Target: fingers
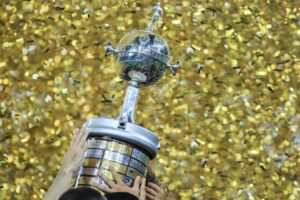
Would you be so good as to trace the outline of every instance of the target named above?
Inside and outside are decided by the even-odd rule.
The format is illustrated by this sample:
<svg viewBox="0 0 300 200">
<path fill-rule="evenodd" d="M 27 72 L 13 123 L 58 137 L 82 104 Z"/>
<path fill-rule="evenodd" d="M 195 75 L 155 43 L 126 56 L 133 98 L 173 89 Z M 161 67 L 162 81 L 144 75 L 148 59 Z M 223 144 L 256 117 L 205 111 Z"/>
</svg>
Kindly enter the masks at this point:
<svg viewBox="0 0 300 200">
<path fill-rule="evenodd" d="M 142 178 L 141 187 L 140 188 L 141 190 L 145 190 L 146 180 L 145 178 Z"/>
<path fill-rule="evenodd" d="M 153 183 L 149 182 L 148 183 L 147 185 L 152 189 L 158 193 L 164 193 L 164 190 L 157 185 Z"/>
<path fill-rule="evenodd" d="M 81 140 L 85 133 L 85 129 L 75 128 L 73 132 L 73 137 L 71 143 L 72 145 L 77 146 L 79 145 Z"/>
<path fill-rule="evenodd" d="M 147 187 L 146 188 L 147 193 L 153 195 L 154 196 L 158 193 L 152 189 L 153 188 Z"/>
<path fill-rule="evenodd" d="M 83 127 L 82 130 L 84 132 L 82 136 L 81 141 L 86 141 L 87 137 L 88 137 L 89 133 L 87 129 L 88 128 Z"/>
<path fill-rule="evenodd" d="M 105 180 L 104 181 L 108 186 L 112 188 L 115 184 L 114 182 L 107 177 L 101 172 L 100 171 L 99 176 L 103 179 L 101 180 Z"/>
<path fill-rule="evenodd" d="M 111 172 L 113 177 L 117 184 L 123 184 L 122 177 L 121 176 L 115 169 L 112 165 L 109 165 L 109 168 Z"/>
<path fill-rule="evenodd" d="M 82 152 L 84 152 L 90 147 L 90 143 L 86 142 L 83 144 L 83 147 Z M 84 154 L 81 155 L 84 156 Z"/>
<path fill-rule="evenodd" d="M 147 193 L 146 194 L 147 199 L 152 200 L 160 200 L 160 199 Z"/>
<path fill-rule="evenodd" d="M 83 128 L 81 130 L 80 128 L 80 133 L 78 135 L 77 142 L 77 146 L 78 144 L 81 148 L 83 146 L 88 136 L 88 132 L 87 129 Z"/>
<path fill-rule="evenodd" d="M 72 141 L 70 147 L 70 148 L 74 150 L 71 151 L 78 151 L 78 153 L 79 153 L 87 149 L 85 142 L 88 136 L 88 132 L 87 129 L 83 128 L 82 129 L 76 128 L 74 131 L 75 133 L 72 139 Z"/>
<path fill-rule="evenodd" d="M 62 163 L 63 167 L 67 169 L 69 171 L 73 171 L 73 172 L 78 170 L 80 166 L 80 164 L 84 155 L 84 151 L 86 151 L 88 147 L 88 146 L 85 141 L 87 139 L 88 135 L 88 131 L 85 129 L 75 128 L 73 132 L 73 136 L 70 145 Z"/>
<path fill-rule="evenodd" d="M 109 193 L 113 192 L 113 190 L 107 187 L 102 185 L 98 185 L 97 188 L 104 192 Z"/>
<path fill-rule="evenodd" d="M 93 148 L 97 142 L 98 141 L 94 138 L 90 138 L 92 139 L 88 139 L 85 143 L 85 147 L 84 151 L 85 151 L 90 148 Z"/>
<path fill-rule="evenodd" d="M 146 196 L 145 186 L 146 182 L 146 179 L 144 178 L 142 178 L 142 181 L 140 189 L 140 200 L 145 200 Z"/>
<path fill-rule="evenodd" d="M 133 188 L 138 191 L 140 186 L 140 181 L 141 177 L 139 176 L 137 176 L 134 181 L 134 183 Z"/>
<path fill-rule="evenodd" d="M 74 144 L 77 138 L 77 136 L 79 132 L 79 128 L 75 128 L 73 131 L 73 136 L 72 137 L 71 144 Z"/>
<path fill-rule="evenodd" d="M 95 147 L 95 145 L 97 141 L 94 137 L 92 138 L 87 140 L 87 142 L 86 142 L 88 146 L 88 148 L 92 148 L 94 145 Z"/>
</svg>

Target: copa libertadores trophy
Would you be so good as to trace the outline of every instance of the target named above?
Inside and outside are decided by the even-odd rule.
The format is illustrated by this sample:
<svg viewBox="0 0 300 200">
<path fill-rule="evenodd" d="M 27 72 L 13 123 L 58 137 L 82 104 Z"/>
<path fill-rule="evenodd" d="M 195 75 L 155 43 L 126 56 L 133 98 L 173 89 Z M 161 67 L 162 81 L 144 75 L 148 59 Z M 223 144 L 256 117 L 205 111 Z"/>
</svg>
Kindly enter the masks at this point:
<svg viewBox="0 0 300 200">
<path fill-rule="evenodd" d="M 113 165 L 117 172 L 122 175 L 124 182 L 131 187 L 136 176 L 146 177 L 147 169 L 150 160 L 154 159 L 160 146 L 159 140 L 157 136 L 147 129 L 135 124 L 135 111 L 139 92 L 139 88 L 156 83 L 168 68 L 175 74 L 179 66 L 178 60 L 175 64 L 169 64 L 169 49 L 167 44 L 161 37 L 154 33 L 154 28 L 157 27 L 159 17 L 162 15 L 162 9 L 159 2 L 154 8 L 154 13 L 150 21 L 146 30 L 135 30 L 124 36 L 115 49 L 109 43 L 106 50 L 106 56 L 113 54 L 117 61 L 121 77 L 129 83 L 121 113 L 117 119 L 103 118 L 93 118 L 88 120 L 84 125 L 87 129 L 89 133 L 88 141 L 95 137 L 96 142 L 85 152 L 83 160 L 76 179 L 75 186 L 87 186 L 95 188 L 100 185 L 106 185 L 104 181 L 98 175 L 100 171 L 109 178 L 113 178 L 109 170 L 109 165 Z"/>
</svg>

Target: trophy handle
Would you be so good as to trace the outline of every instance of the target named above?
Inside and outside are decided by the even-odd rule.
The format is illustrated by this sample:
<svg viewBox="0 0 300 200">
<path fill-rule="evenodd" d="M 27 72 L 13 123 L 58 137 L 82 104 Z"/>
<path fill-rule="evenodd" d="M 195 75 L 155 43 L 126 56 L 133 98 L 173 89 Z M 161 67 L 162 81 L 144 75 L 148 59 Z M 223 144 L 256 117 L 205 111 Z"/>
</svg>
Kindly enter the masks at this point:
<svg viewBox="0 0 300 200">
<path fill-rule="evenodd" d="M 168 64 L 169 69 L 171 70 L 174 76 L 176 75 L 177 71 L 178 70 L 180 66 L 180 62 L 178 61 L 177 61 L 173 64 Z"/>
<path fill-rule="evenodd" d="M 112 44 L 113 43 L 109 42 L 104 46 L 106 46 L 105 57 L 110 56 L 108 55 L 114 54 L 114 55 L 118 53 L 117 49 L 113 48 Z"/>
</svg>

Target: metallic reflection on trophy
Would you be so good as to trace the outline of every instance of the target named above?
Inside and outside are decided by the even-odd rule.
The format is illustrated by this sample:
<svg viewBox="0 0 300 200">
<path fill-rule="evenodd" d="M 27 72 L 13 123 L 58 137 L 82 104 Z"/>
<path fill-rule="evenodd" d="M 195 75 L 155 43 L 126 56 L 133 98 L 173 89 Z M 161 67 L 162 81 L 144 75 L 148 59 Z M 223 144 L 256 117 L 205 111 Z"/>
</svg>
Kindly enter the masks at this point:
<svg viewBox="0 0 300 200">
<path fill-rule="evenodd" d="M 135 124 L 135 110 L 137 102 L 139 89 L 141 87 L 150 85 L 156 83 L 162 76 L 165 71 L 169 69 L 175 75 L 180 63 L 169 64 L 169 49 L 167 43 L 159 36 L 153 32 L 153 28 L 157 26 L 158 20 L 162 13 L 162 9 L 159 2 L 154 8 L 154 13 L 150 21 L 146 30 L 136 30 L 124 36 L 115 49 L 109 43 L 106 52 L 106 56 L 113 54 L 117 60 L 118 64 L 118 69 L 123 79 L 127 80 L 129 84 L 127 89 L 122 111 L 118 119 L 100 118 L 93 118 L 87 121 L 84 125 L 89 132 L 89 140 L 95 137 L 96 143 L 85 152 L 84 158 L 76 180 L 75 187 L 80 186 L 88 186 L 96 188 L 100 185 L 105 185 L 104 181 L 98 176 L 100 171 L 105 175 L 112 179 L 112 175 L 108 169 L 108 165 L 113 165 L 116 170 L 122 175 L 124 182 L 131 187 L 136 176 L 146 177 L 149 160 L 154 159 L 160 146 L 159 139 L 150 131 L 142 127 Z"/>
</svg>

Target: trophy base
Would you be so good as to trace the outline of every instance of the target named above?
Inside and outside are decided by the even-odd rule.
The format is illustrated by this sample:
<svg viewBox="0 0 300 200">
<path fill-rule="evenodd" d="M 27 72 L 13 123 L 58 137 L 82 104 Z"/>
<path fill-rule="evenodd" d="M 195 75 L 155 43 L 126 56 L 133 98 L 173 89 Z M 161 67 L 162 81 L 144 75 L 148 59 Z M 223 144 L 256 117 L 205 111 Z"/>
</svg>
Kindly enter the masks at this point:
<svg viewBox="0 0 300 200">
<path fill-rule="evenodd" d="M 105 182 L 99 177 L 99 171 L 110 179 L 114 178 L 109 170 L 109 165 L 114 166 L 115 170 L 120 174 L 124 181 L 128 186 L 132 186 L 133 183 L 136 176 L 146 177 L 149 161 L 154 158 L 159 147 L 159 140 L 153 133 L 146 129 L 137 125 L 128 122 L 125 130 L 118 128 L 119 121 L 115 119 L 101 118 L 94 118 L 87 121 L 84 125 L 89 133 L 89 140 L 93 138 L 97 141 L 85 152 L 83 161 L 76 180 L 75 187 L 82 186 L 87 186 L 95 188 L 101 185 L 106 186 Z"/>
</svg>

